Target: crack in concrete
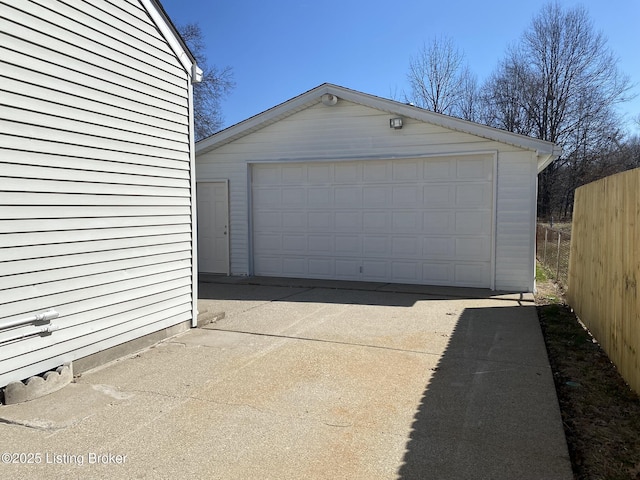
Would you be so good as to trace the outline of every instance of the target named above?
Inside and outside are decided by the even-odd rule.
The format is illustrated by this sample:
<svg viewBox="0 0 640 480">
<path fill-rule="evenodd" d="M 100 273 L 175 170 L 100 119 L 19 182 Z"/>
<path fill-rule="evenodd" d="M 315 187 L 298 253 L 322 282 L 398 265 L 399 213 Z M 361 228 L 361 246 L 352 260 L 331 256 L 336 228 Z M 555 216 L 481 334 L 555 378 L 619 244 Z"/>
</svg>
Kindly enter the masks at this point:
<svg viewBox="0 0 640 480">
<path fill-rule="evenodd" d="M 429 356 L 443 356 L 443 352 L 432 352 L 421 350 L 406 349 L 388 346 L 349 342 L 342 341 L 281 334 L 276 334 L 219 328 L 209 328 L 210 331 L 217 331 L 276 338 L 334 344 L 356 347 L 360 347 L 393 351 L 405 353 Z M 512 361 L 496 360 L 480 356 L 473 359 L 499 365 L 512 365 L 516 367 L 524 367 L 548 369 L 550 368 L 544 365 L 525 363 L 517 363 Z M 458 358 L 463 359 L 471 357 L 468 354 L 451 352 L 447 352 L 448 358 Z"/>
<path fill-rule="evenodd" d="M 311 287 L 295 292 L 291 293 L 287 293 L 287 294 L 280 297 L 274 298 L 267 300 L 259 304 L 237 312 L 229 314 L 224 318 L 231 318 L 235 316 L 249 312 L 257 308 L 263 307 L 265 305 L 276 302 L 282 301 L 288 298 L 315 290 L 315 287 Z"/>
<path fill-rule="evenodd" d="M 440 352 L 436 353 L 432 352 L 391 347 L 379 345 L 375 345 L 342 341 L 307 337 L 289 335 L 279 334 L 275 334 L 237 330 L 218 328 L 210 328 L 211 331 L 219 331 L 237 333 L 249 335 L 261 336 L 296 340 L 317 342 L 359 347 L 396 351 L 406 353 L 412 353 L 424 355 L 441 356 Z"/>
<path fill-rule="evenodd" d="M 94 415 L 92 414 L 75 421 L 70 422 L 58 426 L 54 423 L 49 421 L 41 421 L 43 422 L 24 420 L 14 420 L 3 417 L 0 417 L 0 423 L 12 426 L 16 426 L 45 432 L 55 432 L 67 429 L 75 426 Z"/>
</svg>

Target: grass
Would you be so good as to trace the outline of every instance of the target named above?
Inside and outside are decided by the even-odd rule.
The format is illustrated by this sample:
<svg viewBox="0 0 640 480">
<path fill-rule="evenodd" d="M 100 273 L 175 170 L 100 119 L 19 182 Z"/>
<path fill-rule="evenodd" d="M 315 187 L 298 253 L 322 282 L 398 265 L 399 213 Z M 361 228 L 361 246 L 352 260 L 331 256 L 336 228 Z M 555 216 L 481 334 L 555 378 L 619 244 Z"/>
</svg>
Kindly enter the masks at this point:
<svg viewBox="0 0 640 480">
<path fill-rule="evenodd" d="M 546 282 L 549 280 L 549 276 L 546 268 L 537 262 L 536 263 L 536 281 L 541 282 Z"/>
<path fill-rule="evenodd" d="M 539 267 L 537 271 L 538 290 L 535 300 L 553 374 L 575 478 L 579 480 L 611 479 L 618 480 L 640 479 L 640 398 L 627 385 L 601 348 L 567 305 L 563 303 L 562 289 L 550 281 L 543 268 Z"/>
<path fill-rule="evenodd" d="M 554 222 L 552 227 L 550 223 L 546 222 L 539 222 L 539 224 L 560 231 L 564 233 L 571 233 L 572 223 L 569 219 L 569 221 L 559 222 Z"/>
<path fill-rule="evenodd" d="M 571 223 L 563 223 L 561 224 L 554 224 L 553 231 L 547 231 L 547 235 L 544 234 L 545 230 L 538 229 L 537 238 L 537 246 L 536 254 L 539 261 L 545 260 L 547 269 L 547 277 L 559 277 L 560 281 L 566 283 L 568 280 L 568 271 L 570 258 L 571 230 Z M 539 223 L 538 227 L 549 227 L 549 224 Z M 558 232 L 561 232 L 561 242 L 558 246 Z"/>
</svg>

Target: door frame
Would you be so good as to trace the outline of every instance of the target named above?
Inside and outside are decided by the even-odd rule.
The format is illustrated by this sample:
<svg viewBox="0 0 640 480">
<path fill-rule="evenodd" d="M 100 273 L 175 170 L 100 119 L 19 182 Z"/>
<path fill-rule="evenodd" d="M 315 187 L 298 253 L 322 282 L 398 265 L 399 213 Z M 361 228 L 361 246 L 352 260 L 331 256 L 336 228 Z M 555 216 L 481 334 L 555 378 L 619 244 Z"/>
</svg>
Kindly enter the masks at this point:
<svg viewBox="0 0 640 480">
<path fill-rule="evenodd" d="M 227 259 L 225 267 L 226 272 L 219 272 L 228 276 L 231 274 L 230 271 L 231 258 L 230 253 L 230 222 L 229 179 L 211 178 L 205 178 L 196 180 L 196 203 L 197 201 L 197 190 L 199 184 L 204 184 L 215 183 L 224 185 L 226 195 L 225 196 L 226 206 L 227 224 L 226 241 Z M 203 210 L 199 208 L 197 210 L 197 215 L 201 215 Z M 197 235 L 199 232 L 199 228 L 198 230 Z"/>
</svg>

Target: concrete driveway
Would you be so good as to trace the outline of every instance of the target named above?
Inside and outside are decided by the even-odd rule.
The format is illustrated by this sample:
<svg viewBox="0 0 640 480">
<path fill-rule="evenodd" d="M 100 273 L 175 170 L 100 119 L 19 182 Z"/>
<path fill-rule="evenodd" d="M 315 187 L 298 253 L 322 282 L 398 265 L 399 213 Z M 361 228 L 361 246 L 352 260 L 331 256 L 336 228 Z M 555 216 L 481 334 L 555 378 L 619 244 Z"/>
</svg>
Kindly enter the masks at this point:
<svg viewBox="0 0 640 480">
<path fill-rule="evenodd" d="M 224 319 L 173 338 L 135 356 L 83 375 L 77 382 L 49 396 L 21 405 L 0 407 L 0 436 L 5 451 L 35 452 L 68 455 L 69 461 L 35 465 L 0 465 L 0 472 L 13 478 L 163 478 L 264 479 L 571 479 L 572 475 L 551 374 L 533 302 L 519 295 L 494 295 L 486 291 L 375 284 L 220 278 L 200 286 L 200 310 L 225 313 Z M 106 465 L 89 462 L 104 453 Z M 116 462 L 116 455 L 127 456 L 122 463 Z"/>
</svg>

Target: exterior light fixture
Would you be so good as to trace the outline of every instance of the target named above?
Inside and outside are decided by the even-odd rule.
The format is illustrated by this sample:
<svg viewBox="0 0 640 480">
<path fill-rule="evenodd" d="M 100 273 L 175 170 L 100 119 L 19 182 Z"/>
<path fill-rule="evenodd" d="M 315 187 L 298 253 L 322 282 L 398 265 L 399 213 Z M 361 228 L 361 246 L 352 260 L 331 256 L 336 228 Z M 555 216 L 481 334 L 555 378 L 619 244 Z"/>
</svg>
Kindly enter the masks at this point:
<svg viewBox="0 0 640 480">
<path fill-rule="evenodd" d="M 403 119 L 400 117 L 390 118 L 390 128 L 397 129 L 401 129 L 403 125 Z"/>
</svg>

